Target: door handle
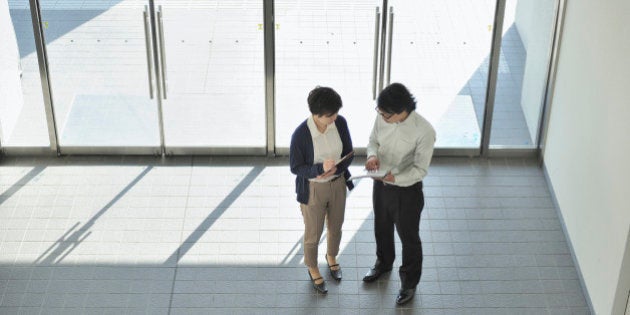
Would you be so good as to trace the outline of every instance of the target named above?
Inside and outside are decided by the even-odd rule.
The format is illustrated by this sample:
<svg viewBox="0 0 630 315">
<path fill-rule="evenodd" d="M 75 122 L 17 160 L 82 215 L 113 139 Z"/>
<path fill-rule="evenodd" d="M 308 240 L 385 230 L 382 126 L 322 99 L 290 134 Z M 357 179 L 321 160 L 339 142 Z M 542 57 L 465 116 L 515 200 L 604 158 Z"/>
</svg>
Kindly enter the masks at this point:
<svg viewBox="0 0 630 315">
<path fill-rule="evenodd" d="M 381 28 L 380 33 L 381 37 L 380 44 L 379 69 L 378 80 L 378 88 L 377 92 L 380 93 L 382 90 L 385 77 L 386 52 L 387 44 L 387 18 L 388 14 L 387 0 L 383 0 L 382 14 L 383 18 L 381 22 Z"/>
<path fill-rule="evenodd" d="M 158 8 L 157 16 L 158 18 L 158 32 L 159 36 L 160 58 L 160 67 L 162 82 L 162 90 L 163 98 L 167 100 L 167 91 L 166 62 L 166 58 L 164 44 L 164 30 L 162 14 L 162 7 L 161 4 Z"/>
<path fill-rule="evenodd" d="M 152 60 L 152 56 L 151 58 L 152 52 L 150 42 L 150 37 L 148 23 L 148 14 L 147 10 L 149 10 L 145 4 L 145 8 L 143 12 L 143 21 L 145 37 L 146 52 L 147 58 L 148 77 L 149 85 L 149 89 L 150 99 L 153 99 L 153 81 Z"/>
<path fill-rule="evenodd" d="M 392 45 L 393 25 L 394 15 L 393 11 L 393 7 L 390 7 L 389 20 L 388 42 L 389 48 L 388 46 L 387 75 L 386 85 L 390 85 L 391 71 L 392 49 Z"/>
<path fill-rule="evenodd" d="M 380 13 L 379 8 L 377 5 L 375 12 L 376 10 L 375 17 L 375 28 L 374 43 L 373 66 L 373 99 L 376 99 L 376 83 L 378 64 L 378 57 L 379 35 L 379 29 Z"/>
</svg>

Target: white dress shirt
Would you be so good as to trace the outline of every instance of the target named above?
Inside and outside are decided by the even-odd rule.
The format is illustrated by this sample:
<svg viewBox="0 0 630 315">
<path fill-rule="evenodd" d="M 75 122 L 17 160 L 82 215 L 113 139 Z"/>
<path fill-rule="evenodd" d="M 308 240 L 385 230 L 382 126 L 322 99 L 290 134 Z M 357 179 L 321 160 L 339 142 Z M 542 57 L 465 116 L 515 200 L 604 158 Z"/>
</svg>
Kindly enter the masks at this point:
<svg viewBox="0 0 630 315">
<path fill-rule="evenodd" d="M 314 163 L 322 163 L 327 159 L 338 160 L 341 156 L 343 147 L 340 136 L 335 123 L 330 124 L 323 133 L 318 130 L 312 115 L 307 120 L 307 125 L 310 131 L 312 137 L 314 150 Z M 339 176 L 340 175 L 334 175 L 323 179 L 310 179 L 310 181 L 317 182 L 327 182 Z"/>
<path fill-rule="evenodd" d="M 433 152 L 436 137 L 436 133 L 433 126 L 423 117 L 413 110 L 404 121 L 396 123 L 388 123 L 378 114 L 369 139 L 367 150 L 367 157 L 376 156 L 379 160 L 381 169 L 389 170 L 395 179 L 394 185 L 405 187 L 410 186 L 422 180 L 426 176 Z"/>
</svg>

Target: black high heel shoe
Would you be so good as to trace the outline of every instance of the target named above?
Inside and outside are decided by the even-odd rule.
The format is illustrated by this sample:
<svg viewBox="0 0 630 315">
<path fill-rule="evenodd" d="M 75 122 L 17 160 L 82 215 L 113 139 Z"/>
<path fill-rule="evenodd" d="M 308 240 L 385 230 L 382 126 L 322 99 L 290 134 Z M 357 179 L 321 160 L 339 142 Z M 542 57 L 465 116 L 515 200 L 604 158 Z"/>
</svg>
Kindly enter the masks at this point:
<svg viewBox="0 0 630 315">
<path fill-rule="evenodd" d="M 328 263 L 327 254 L 325 254 L 325 259 L 328 265 L 330 273 L 333 279 L 337 280 L 335 281 L 340 281 L 342 278 L 342 272 L 340 267 L 339 266 L 339 264 L 335 264 L 331 265 Z M 339 267 L 337 270 L 333 270 L 332 267 Z"/>
<path fill-rule="evenodd" d="M 307 272 L 312 282 L 313 286 L 317 292 L 324 294 L 328 293 L 327 292 L 327 289 L 325 281 L 320 282 L 322 283 L 317 284 L 316 281 L 324 278 L 320 277 L 313 279 L 313 278 L 309 270 L 307 268 Z"/>
</svg>

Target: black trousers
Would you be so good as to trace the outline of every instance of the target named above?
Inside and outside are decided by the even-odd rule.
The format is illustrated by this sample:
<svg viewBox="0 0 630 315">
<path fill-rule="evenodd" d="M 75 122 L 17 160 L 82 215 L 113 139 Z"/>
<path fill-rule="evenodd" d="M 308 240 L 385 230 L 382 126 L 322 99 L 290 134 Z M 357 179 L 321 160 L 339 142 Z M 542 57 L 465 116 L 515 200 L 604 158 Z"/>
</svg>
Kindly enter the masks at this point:
<svg viewBox="0 0 630 315">
<path fill-rule="evenodd" d="M 399 270 L 402 289 L 415 288 L 419 282 L 421 277 L 423 256 L 421 240 L 419 234 L 420 219 L 424 204 L 423 186 L 421 181 L 409 187 L 402 187 L 385 184 L 381 181 L 374 181 L 373 189 L 374 227 L 377 248 L 376 249 L 377 261 L 375 267 L 382 270 L 391 269 L 395 258 L 394 227 L 397 232 L 402 244 L 402 264 Z"/>
</svg>

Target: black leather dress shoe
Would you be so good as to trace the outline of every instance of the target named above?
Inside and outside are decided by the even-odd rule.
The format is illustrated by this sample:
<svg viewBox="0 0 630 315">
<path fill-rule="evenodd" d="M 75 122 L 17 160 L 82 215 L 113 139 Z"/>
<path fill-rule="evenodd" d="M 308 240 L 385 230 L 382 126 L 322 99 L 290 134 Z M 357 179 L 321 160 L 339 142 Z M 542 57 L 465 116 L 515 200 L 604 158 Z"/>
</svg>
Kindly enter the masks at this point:
<svg viewBox="0 0 630 315">
<path fill-rule="evenodd" d="M 401 305 L 405 304 L 414 298 L 416 289 L 412 288 L 413 289 L 401 289 L 396 299 L 396 304 Z"/>
<path fill-rule="evenodd" d="M 327 255 L 326 253 L 325 258 L 327 263 L 330 271 L 330 273 L 333 279 L 337 280 L 335 281 L 340 281 L 342 278 L 342 273 L 341 268 L 339 268 L 335 270 L 331 269 L 334 267 L 339 267 L 339 264 L 335 264 L 331 265 L 329 264 L 327 259 Z"/>
<path fill-rule="evenodd" d="M 324 278 L 320 277 L 313 279 L 313 277 L 311 275 L 309 270 L 307 268 L 307 272 L 312 282 L 313 286 L 317 292 L 324 294 L 328 293 L 327 292 L 327 289 L 325 281 L 320 282 L 322 283 L 317 284 L 316 281 Z"/>
<path fill-rule="evenodd" d="M 363 278 L 364 283 L 365 282 L 372 282 L 376 280 L 383 274 L 387 272 L 391 271 L 391 268 L 383 270 L 379 269 L 381 268 L 372 267 L 366 274 Z"/>
</svg>

